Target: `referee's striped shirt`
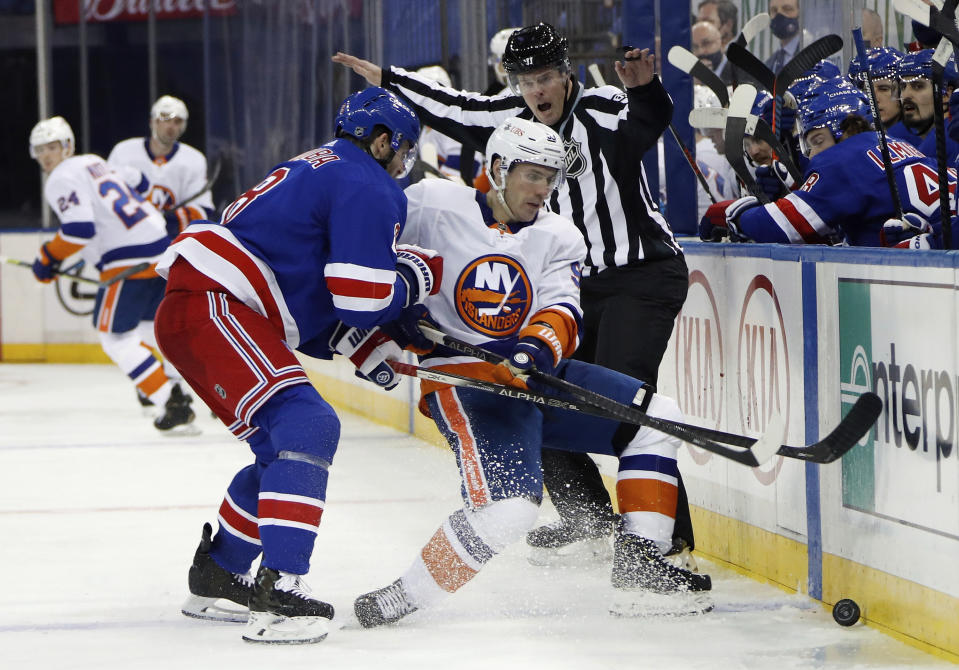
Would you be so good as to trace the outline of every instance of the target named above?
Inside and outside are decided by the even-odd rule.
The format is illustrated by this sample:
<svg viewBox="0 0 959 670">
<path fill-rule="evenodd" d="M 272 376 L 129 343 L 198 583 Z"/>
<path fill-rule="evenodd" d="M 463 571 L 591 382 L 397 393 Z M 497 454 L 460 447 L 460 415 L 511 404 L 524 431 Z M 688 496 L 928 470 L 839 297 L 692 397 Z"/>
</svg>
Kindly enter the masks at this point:
<svg viewBox="0 0 959 670">
<path fill-rule="evenodd" d="M 624 267 L 674 256 L 682 253 L 648 186 L 641 160 L 644 153 L 655 145 L 671 118 L 672 102 L 658 78 L 650 83 L 623 91 L 613 85 L 586 89 L 580 82 L 573 80 L 574 90 L 565 105 L 562 119 L 552 127 L 562 136 L 565 147 L 567 176 L 566 186 L 553 194 L 549 209 L 571 219 L 583 234 L 587 245 L 585 274 L 594 275 L 609 267 Z M 417 74 L 394 67 L 383 71 L 383 86 L 411 102 L 422 123 L 465 144 L 484 147 L 493 130 L 505 119 L 514 116 L 536 120 L 522 97 L 506 93 L 491 97 L 444 87 Z"/>
</svg>

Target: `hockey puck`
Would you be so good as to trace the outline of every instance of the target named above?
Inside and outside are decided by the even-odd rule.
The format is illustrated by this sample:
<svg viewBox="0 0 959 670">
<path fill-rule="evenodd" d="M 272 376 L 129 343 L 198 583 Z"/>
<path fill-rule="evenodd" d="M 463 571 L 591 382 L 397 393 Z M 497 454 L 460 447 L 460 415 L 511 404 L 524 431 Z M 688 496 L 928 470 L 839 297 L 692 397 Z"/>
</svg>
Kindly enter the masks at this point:
<svg viewBox="0 0 959 670">
<path fill-rule="evenodd" d="M 839 600 L 835 605 L 832 611 L 832 615 L 834 619 L 839 625 L 848 627 L 853 625 L 858 622 L 861 614 L 860 608 L 856 602 L 849 598 Z"/>
</svg>

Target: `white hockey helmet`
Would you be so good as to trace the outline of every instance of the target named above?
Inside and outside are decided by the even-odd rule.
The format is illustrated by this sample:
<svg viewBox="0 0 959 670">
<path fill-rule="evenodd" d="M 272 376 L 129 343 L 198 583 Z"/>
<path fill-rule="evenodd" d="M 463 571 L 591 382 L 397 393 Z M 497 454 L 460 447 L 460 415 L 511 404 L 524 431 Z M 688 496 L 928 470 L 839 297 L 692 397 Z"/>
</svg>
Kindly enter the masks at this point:
<svg viewBox="0 0 959 670">
<path fill-rule="evenodd" d="M 507 173 L 517 163 L 528 163 L 554 169 L 556 173 L 550 184 L 553 189 L 558 188 L 565 178 L 565 149 L 559 135 L 546 125 L 517 117 L 511 117 L 500 124 L 491 135 L 486 146 L 486 172 L 492 187 L 498 191 L 502 190 L 492 172 L 493 159 L 497 157 L 501 159 L 498 167 L 504 186 Z"/>
<path fill-rule="evenodd" d="M 707 86 L 699 84 L 694 84 L 694 109 L 707 108 L 712 107 L 721 108 L 722 104 L 715 92 Z"/>
<path fill-rule="evenodd" d="M 167 120 L 174 118 L 181 118 L 186 122 L 189 116 L 187 108 L 185 104 L 181 99 L 168 95 L 164 95 L 157 99 L 151 108 L 150 115 L 151 119 Z"/>
<path fill-rule="evenodd" d="M 501 85 L 506 86 L 507 84 L 506 72 L 501 63 L 508 39 L 518 28 L 512 27 L 498 31 L 491 39 L 489 45 L 489 53 L 488 62 L 489 66 L 493 68 L 496 76 Z"/>
<path fill-rule="evenodd" d="M 433 65 L 419 68 L 416 72 L 424 77 L 437 82 L 446 87 L 452 87 L 451 78 L 445 69 L 439 65 Z"/>
<path fill-rule="evenodd" d="M 64 149 L 64 158 L 71 156 L 75 150 L 75 139 L 71 126 L 62 116 L 55 116 L 48 119 L 42 120 L 35 125 L 31 131 L 29 141 L 31 158 L 36 158 L 36 147 L 56 141 L 60 142 Z"/>
</svg>

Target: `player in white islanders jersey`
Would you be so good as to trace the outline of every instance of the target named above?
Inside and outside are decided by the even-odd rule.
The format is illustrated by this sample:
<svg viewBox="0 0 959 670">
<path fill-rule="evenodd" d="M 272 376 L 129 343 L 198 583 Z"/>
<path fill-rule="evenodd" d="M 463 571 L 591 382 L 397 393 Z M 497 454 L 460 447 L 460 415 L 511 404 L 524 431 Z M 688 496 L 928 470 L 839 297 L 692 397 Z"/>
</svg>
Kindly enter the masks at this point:
<svg viewBox="0 0 959 670">
<path fill-rule="evenodd" d="M 119 170 L 137 191 L 164 213 L 170 238 L 175 237 L 193 220 L 214 218 L 214 207 L 211 192 L 206 188 L 207 176 L 207 160 L 202 152 L 178 140 L 185 132 L 189 114 L 184 101 L 165 94 L 155 102 L 150 111 L 150 136 L 125 139 L 116 145 L 109 154 L 107 162 Z"/>
<path fill-rule="evenodd" d="M 578 344 L 582 314 L 579 302 L 580 265 L 586 253 L 584 239 L 570 220 L 542 209 L 546 199 L 564 178 L 564 150 L 559 136 L 546 125 L 511 117 L 493 131 L 486 148 L 493 191 L 486 194 L 445 180 L 424 180 L 408 188 L 407 222 L 399 241 L 439 249 L 445 259 L 440 291 L 423 301 L 431 317 L 443 332 L 508 357 L 509 364 L 494 365 L 438 345 L 433 350 L 409 318 L 382 328 L 404 344 L 406 338 L 422 352 L 422 365 L 526 388 L 524 374 L 533 366 L 626 403 L 636 403 L 654 415 L 678 421 L 683 416 L 674 400 L 654 393 L 643 382 L 599 366 L 568 359 Z M 355 615 L 365 628 L 395 622 L 418 609 L 429 607 L 467 583 L 485 563 L 511 543 L 522 540 L 537 518 L 543 487 L 540 447 L 602 453 L 620 457 L 617 490 L 622 518 L 615 542 L 612 582 L 619 596 L 613 606 L 618 614 L 635 614 L 636 590 L 655 612 L 694 613 L 708 610 L 709 577 L 675 567 L 662 556 L 671 546 L 677 491 L 677 439 L 644 428 L 504 397 L 477 390 L 423 381 L 421 408 L 431 416 L 455 453 L 460 468 L 464 506 L 448 517 L 401 577 L 388 586 L 360 596 L 354 603 Z"/>
<path fill-rule="evenodd" d="M 49 282 L 54 278 L 62 261 L 77 252 L 99 270 L 102 283 L 137 264 L 150 263 L 146 269 L 99 288 L 92 317 L 103 350 L 131 379 L 139 391 L 165 410 L 154 422 L 155 427 L 166 434 L 192 432 L 193 413 L 189 406 L 192 399 L 171 379 L 151 350 L 156 344 L 153 328 L 153 318 L 164 292 L 165 282 L 155 271 L 155 262 L 169 244 L 163 217 L 150 203 L 143 201 L 101 157 L 93 154 L 73 155 L 75 143 L 72 129 L 61 116 L 39 121 L 30 134 L 30 152 L 48 176 L 44 189 L 44 197 L 59 218 L 60 227 L 55 237 L 42 245 L 32 268 L 38 281 Z"/>
</svg>

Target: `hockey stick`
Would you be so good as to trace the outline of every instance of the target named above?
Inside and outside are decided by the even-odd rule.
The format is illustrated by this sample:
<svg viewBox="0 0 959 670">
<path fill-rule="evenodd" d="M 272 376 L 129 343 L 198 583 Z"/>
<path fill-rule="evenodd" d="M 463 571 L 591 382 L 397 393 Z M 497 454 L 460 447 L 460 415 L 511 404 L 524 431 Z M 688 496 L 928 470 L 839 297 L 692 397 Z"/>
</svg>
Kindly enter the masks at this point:
<svg viewBox="0 0 959 670">
<path fill-rule="evenodd" d="M 724 134 L 725 156 L 736 174 L 747 190 L 763 205 L 768 204 L 770 200 L 766 194 L 757 184 L 745 161 L 743 142 L 746 135 L 752 135 L 755 129 L 755 123 L 751 123 L 749 116 L 755 118 L 750 112 L 756 96 L 756 88 L 749 84 L 741 84 L 733 93 L 727 113 Z"/>
<path fill-rule="evenodd" d="M 100 283 L 98 280 L 82 276 L 69 274 L 67 270 L 56 271 L 52 274 L 55 276 L 64 276 L 76 281 L 90 284 L 99 285 Z M 4 256 L 0 256 L 0 262 L 26 268 L 32 268 L 33 264 L 32 262 L 11 258 Z"/>
<path fill-rule="evenodd" d="M 219 176 L 222 166 L 222 156 L 219 156 L 205 184 L 201 189 L 179 203 L 176 203 L 173 208 L 176 209 L 187 205 L 211 189 L 217 180 Z"/>
<path fill-rule="evenodd" d="M 727 59 L 755 79 L 775 97 L 780 97 L 797 78 L 822 60 L 831 56 L 842 49 L 843 41 L 838 35 L 830 34 L 819 39 L 801 50 L 787 63 L 777 75 L 743 45 L 732 41 L 727 47 Z"/>
<path fill-rule="evenodd" d="M 763 12 L 755 15 L 744 24 L 741 31 L 735 41 L 742 46 L 745 46 L 754 39 L 756 35 L 766 29 L 770 24 L 771 19 L 768 13 Z"/>
<path fill-rule="evenodd" d="M 63 276 L 74 281 L 96 285 L 102 287 L 108 287 L 132 275 L 140 272 L 149 267 L 150 263 L 145 262 L 141 262 L 122 271 L 106 280 L 102 281 L 78 275 L 72 274 L 66 271 L 59 271 L 53 272 L 54 276 Z M 0 262 L 2 262 L 21 267 L 32 269 L 33 263 L 0 255 Z"/>
<path fill-rule="evenodd" d="M 778 160 L 789 172 L 795 183 L 800 183 L 802 179 L 802 174 L 790 158 L 780 142 L 764 119 L 750 113 L 747 119 L 747 128 L 755 124 L 753 136 L 769 144 L 775 154 L 779 156 Z M 726 129 L 727 110 L 719 108 L 698 108 L 690 111 L 689 122 L 692 127 L 699 128 Z"/>
<path fill-rule="evenodd" d="M 853 36 L 858 58 L 863 67 L 866 93 L 879 140 L 881 156 L 888 186 L 893 203 L 896 218 L 902 219 L 903 211 L 892 165 L 885 131 L 881 118 L 872 82 L 872 77 L 867 54 L 863 40 L 861 26 L 853 29 Z"/>
<path fill-rule="evenodd" d="M 893 6 L 896 11 L 907 16 L 912 19 L 935 30 L 959 48 L 959 32 L 954 20 L 950 18 L 946 12 L 942 11 L 945 5 L 942 0 L 932 0 L 932 6 L 922 0 L 894 0 Z"/>
<path fill-rule="evenodd" d="M 674 139 L 683 153 L 686 161 L 693 171 L 700 185 L 705 191 L 711 202 L 715 204 L 717 202 L 710 188 L 707 180 L 696 162 L 695 157 L 679 136 L 673 124 L 669 123 L 669 129 Z M 594 63 L 589 65 L 587 69 L 597 86 L 604 86 L 606 83 L 597 65 Z"/>
<path fill-rule="evenodd" d="M 723 108 L 729 107 L 729 93 L 727 87 L 713 71 L 688 50 L 677 45 L 671 48 L 667 56 L 669 63 L 698 80 L 715 93 Z"/>
<path fill-rule="evenodd" d="M 745 47 L 753 40 L 758 33 L 768 28 L 770 21 L 769 13 L 759 13 L 744 24 L 742 29 L 735 42 Z M 727 61 L 731 70 L 732 85 L 735 89 L 739 84 L 737 68 L 729 61 L 727 55 Z"/>
<path fill-rule="evenodd" d="M 947 163 L 944 115 L 942 105 L 945 65 L 953 53 L 953 46 L 946 38 L 942 38 L 933 56 L 932 63 L 932 75 L 934 124 L 937 170 L 937 179 L 939 188 L 940 218 L 942 229 L 942 247 L 947 250 L 951 249 L 951 215 L 950 198 L 947 171 Z M 955 4 L 954 0 L 947 0 L 947 5 Z"/>
<path fill-rule="evenodd" d="M 780 445 L 776 453 L 781 456 L 821 463 L 830 463 L 839 458 L 856 444 L 875 422 L 882 407 L 881 400 L 873 393 L 867 392 L 860 397 L 846 416 L 827 437 L 816 443 L 802 447 Z M 580 401 L 608 411 L 631 411 L 636 409 L 557 377 L 534 370 L 531 374 L 536 381 L 571 394 Z M 456 352 L 472 356 L 493 364 L 503 362 L 504 357 L 477 346 L 465 342 L 445 334 L 422 321 L 418 325 L 420 330 L 427 338 Z M 677 422 L 672 422 L 708 439 L 740 447 L 750 447 L 756 442 L 755 438 Z M 618 418 L 612 415 L 607 418 Z"/>
<path fill-rule="evenodd" d="M 769 430 L 746 450 L 737 450 L 703 437 L 688 426 L 648 415 L 633 407 L 626 407 L 630 411 L 612 412 L 587 403 L 580 403 L 514 387 L 437 370 L 428 369 L 396 361 L 389 361 L 389 365 L 399 374 L 460 387 L 471 388 L 504 397 L 531 402 L 545 407 L 583 413 L 607 419 L 648 427 L 681 440 L 710 452 L 750 467 L 756 467 L 766 462 L 776 454 L 778 435 L 782 434 L 783 427 L 781 418 L 772 422 Z"/>
<path fill-rule="evenodd" d="M 773 95 L 773 121 L 772 128 L 774 132 L 781 132 L 781 107 L 784 103 L 787 89 L 796 79 L 820 61 L 831 56 L 842 49 L 843 41 L 838 35 L 831 34 L 821 38 L 799 51 L 789 62 L 785 64 L 779 74 L 775 74 L 761 61 L 741 44 L 731 43 L 727 48 L 727 57 L 731 62 L 744 70 L 759 81 Z"/>
</svg>

